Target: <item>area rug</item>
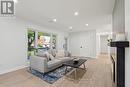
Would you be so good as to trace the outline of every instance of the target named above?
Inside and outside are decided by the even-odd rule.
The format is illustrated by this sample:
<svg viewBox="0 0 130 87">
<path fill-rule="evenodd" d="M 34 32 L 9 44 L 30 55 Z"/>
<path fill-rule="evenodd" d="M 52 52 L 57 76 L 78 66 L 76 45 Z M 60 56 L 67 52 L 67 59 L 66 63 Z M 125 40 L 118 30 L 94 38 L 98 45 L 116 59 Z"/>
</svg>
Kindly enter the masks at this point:
<svg viewBox="0 0 130 87">
<path fill-rule="evenodd" d="M 28 70 L 28 72 L 36 76 L 49 83 L 52 84 L 65 75 L 65 66 L 62 66 L 50 72 L 46 73 L 45 74 L 32 69 L 30 70 Z M 66 74 L 72 70 L 73 69 L 68 67 L 67 70 Z"/>
</svg>

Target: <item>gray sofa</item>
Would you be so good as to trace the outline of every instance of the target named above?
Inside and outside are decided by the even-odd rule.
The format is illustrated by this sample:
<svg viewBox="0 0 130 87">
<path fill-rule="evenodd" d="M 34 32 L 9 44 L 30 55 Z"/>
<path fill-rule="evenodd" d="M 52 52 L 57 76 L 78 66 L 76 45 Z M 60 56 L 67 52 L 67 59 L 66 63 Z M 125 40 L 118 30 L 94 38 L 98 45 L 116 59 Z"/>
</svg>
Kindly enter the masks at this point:
<svg viewBox="0 0 130 87">
<path fill-rule="evenodd" d="M 56 56 L 50 60 L 48 61 L 49 60 L 45 57 L 40 55 L 41 56 L 36 55 L 38 56 L 31 56 L 30 61 L 30 68 L 38 71 L 44 73 L 48 72 L 57 68 L 61 66 L 63 62 L 71 60 L 71 57 L 65 57 L 65 53 L 64 55 L 65 52 L 63 50 L 59 50 L 56 54 Z"/>
</svg>

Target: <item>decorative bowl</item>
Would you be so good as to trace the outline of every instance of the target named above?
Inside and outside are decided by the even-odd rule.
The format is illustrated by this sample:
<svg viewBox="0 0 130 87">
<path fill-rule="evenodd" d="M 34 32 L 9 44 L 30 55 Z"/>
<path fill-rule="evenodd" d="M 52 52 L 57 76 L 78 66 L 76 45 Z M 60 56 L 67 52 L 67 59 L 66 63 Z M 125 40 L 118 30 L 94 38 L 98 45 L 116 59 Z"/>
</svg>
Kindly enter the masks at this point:
<svg viewBox="0 0 130 87">
<path fill-rule="evenodd" d="M 73 64 L 78 64 L 79 60 L 78 58 L 74 58 L 73 60 Z"/>
</svg>

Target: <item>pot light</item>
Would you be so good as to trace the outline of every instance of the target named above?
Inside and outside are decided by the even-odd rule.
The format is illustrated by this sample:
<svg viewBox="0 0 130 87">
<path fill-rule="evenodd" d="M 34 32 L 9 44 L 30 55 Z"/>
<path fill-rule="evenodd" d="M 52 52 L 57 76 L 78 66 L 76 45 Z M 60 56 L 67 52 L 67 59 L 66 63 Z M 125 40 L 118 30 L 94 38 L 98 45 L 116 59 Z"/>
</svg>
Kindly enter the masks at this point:
<svg viewBox="0 0 130 87">
<path fill-rule="evenodd" d="M 57 19 L 53 19 L 53 22 L 57 22 Z"/>
<path fill-rule="evenodd" d="M 72 29 L 74 27 L 70 26 L 69 29 Z"/>
<path fill-rule="evenodd" d="M 87 26 L 88 26 L 88 24 L 84 24 Z"/>
<path fill-rule="evenodd" d="M 79 15 L 79 12 L 75 12 L 74 15 L 77 16 Z"/>
</svg>

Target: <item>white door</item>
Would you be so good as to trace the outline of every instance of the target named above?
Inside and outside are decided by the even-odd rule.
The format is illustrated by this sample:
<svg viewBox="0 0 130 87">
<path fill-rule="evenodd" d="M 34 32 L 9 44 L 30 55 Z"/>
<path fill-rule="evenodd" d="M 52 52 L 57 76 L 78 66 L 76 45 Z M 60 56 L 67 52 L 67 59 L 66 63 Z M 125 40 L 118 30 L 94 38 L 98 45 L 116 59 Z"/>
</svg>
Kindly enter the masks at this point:
<svg viewBox="0 0 130 87">
<path fill-rule="evenodd" d="M 95 54 L 96 44 L 96 33 L 94 32 L 89 32 L 87 33 L 82 33 L 82 35 L 80 35 L 80 56 L 89 57 L 95 57 L 96 52 Z"/>
<path fill-rule="evenodd" d="M 70 38 L 69 42 L 70 44 L 69 45 L 69 49 L 72 54 L 72 55 L 77 56 L 93 57 L 97 56 L 96 55 L 96 32 L 92 32 L 94 31 L 90 32 L 87 32 L 83 33 L 85 32 L 79 33 L 74 33 L 69 36 L 69 40 Z"/>
<path fill-rule="evenodd" d="M 70 35 L 69 39 L 70 37 L 69 44 L 70 42 L 69 47 L 69 49 L 73 57 L 74 56 L 80 56 L 80 42 L 79 44 L 80 40 L 79 42 L 80 38 L 79 40 L 79 35 L 75 34 L 71 35 Z"/>
<path fill-rule="evenodd" d="M 104 53 L 107 54 L 108 52 L 108 47 L 107 43 L 109 43 L 107 41 L 108 35 L 101 35 L 100 38 L 100 53 Z"/>
<path fill-rule="evenodd" d="M 88 57 L 86 56 L 88 56 L 87 53 L 88 45 L 87 47 L 88 42 L 87 41 L 87 37 L 80 37 L 80 49 L 79 47 L 80 51 L 80 56 Z"/>
</svg>

